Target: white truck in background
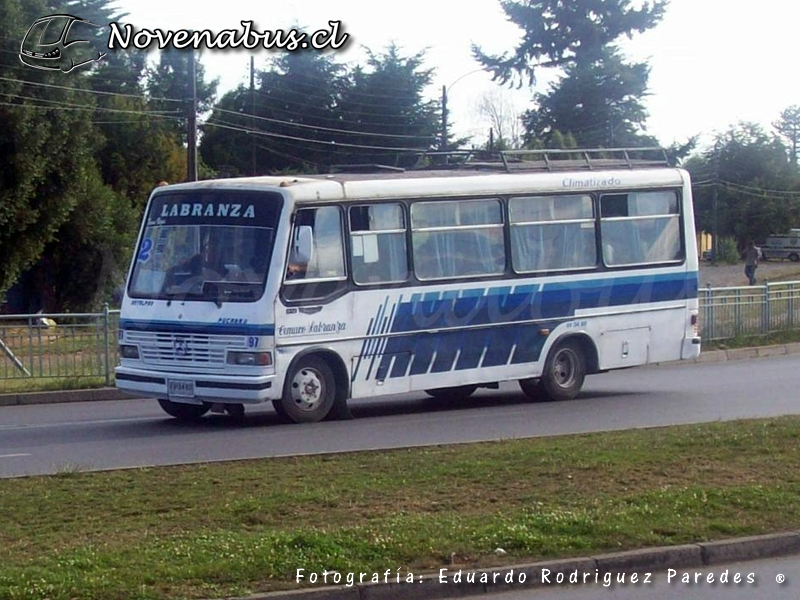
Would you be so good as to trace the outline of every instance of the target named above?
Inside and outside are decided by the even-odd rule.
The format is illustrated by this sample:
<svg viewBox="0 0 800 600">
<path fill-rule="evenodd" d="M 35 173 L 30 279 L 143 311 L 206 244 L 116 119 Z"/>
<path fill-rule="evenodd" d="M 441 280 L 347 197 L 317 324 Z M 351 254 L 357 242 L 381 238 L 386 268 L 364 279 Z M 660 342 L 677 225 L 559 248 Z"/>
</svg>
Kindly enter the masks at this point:
<svg viewBox="0 0 800 600">
<path fill-rule="evenodd" d="M 800 229 L 790 229 L 788 234 L 774 235 L 768 236 L 765 242 L 761 248 L 762 254 L 762 258 L 766 260 L 773 259 L 788 259 L 794 262 L 800 261 Z"/>
</svg>

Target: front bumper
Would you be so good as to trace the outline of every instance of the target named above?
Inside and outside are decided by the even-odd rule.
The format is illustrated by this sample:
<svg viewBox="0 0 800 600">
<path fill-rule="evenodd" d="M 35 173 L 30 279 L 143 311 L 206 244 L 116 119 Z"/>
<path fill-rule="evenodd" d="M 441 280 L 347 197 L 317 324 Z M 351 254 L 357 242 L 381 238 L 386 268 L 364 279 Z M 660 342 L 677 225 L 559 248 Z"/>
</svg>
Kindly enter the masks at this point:
<svg viewBox="0 0 800 600">
<path fill-rule="evenodd" d="M 239 375 L 233 376 L 179 373 L 170 373 L 119 366 L 115 369 L 116 387 L 122 391 L 133 395 L 165 399 L 183 403 L 196 404 L 204 402 L 248 404 L 254 404 L 274 399 L 280 396 L 280 391 L 276 390 L 275 375 L 268 375 L 248 377 Z M 168 390 L 168 380 L 187 382 L 193 382 L 194 396 L 170 396 Z"/>
</svg>

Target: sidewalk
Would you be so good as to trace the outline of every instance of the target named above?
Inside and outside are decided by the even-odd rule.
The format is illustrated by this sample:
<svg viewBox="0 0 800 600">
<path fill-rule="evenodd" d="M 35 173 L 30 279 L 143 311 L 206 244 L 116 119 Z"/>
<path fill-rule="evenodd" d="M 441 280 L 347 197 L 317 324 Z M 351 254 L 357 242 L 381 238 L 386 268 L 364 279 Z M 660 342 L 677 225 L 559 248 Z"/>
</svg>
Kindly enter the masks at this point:
<svg viewBox="0 0 800 600">
<path fill-rule="evenodd" d="M 131 400 L 133 396 L 127 395 L 112 387 L 91 389 L 21 393 L 0 394 L 0 407 L 6 406 L 93 401 Z M 800 353 L 800 342 L 786 344 L 702 352 L 698 358 L 690 361 L 677 361 L 663 364 L 711 363 L 788 355 Z"/>
</svg>

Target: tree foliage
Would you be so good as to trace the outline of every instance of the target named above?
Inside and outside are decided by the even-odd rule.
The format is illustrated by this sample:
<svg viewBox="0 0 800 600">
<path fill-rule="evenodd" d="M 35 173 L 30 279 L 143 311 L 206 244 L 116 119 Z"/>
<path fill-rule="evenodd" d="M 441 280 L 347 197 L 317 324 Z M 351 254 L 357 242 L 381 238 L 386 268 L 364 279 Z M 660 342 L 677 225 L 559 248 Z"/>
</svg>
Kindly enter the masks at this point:
<svg viewBox="0 0 800 600">
<path fill-rule="evenodd" d="M 27 29 L 38 17 L 51 13 L 54 7 L 39 1 L 19 2 L 12 0 L 0 0 L 0 20 L 4 25 L 4 35 L 0 40 L 0 88 L 4 101 L 0 107 L 0 150 L 4 158 L 0 167 L 0 294 L 4 293 L 41 255 L 46 245 L 56 239 L 59 230 L 69 219 L 95 173 L 92 157 L 94 133 L 91 122 L 82 107 L 91 110 L 93 102 L 81 88 L 85 88 L 85 80 L 76 78 L 71 89 L 64 85 L 59 73 L 23 67 L 18 58 L 19 44 Z"/>
<path fill-rule="evenodd" d="M 772 124 L 779 135 L 786 141 L 789 151 L 789 160 L 794 165 L 798 165 L 798 153 L 800 150 L 800 105 L 794 105 L 785 109 L 781 114 L 779 119 Z"/>
<path fill-rule="evenodd" d="M 232 174 L 259 174 L 286 169 L 313 171 L 330 162 L 332 137 L 327 129 L 339 126 L 336 109 L 344 83 L 342 66 L 331 57 L 312 51 L 300 51 L 280 55 L 269 61 L 267 68 L 258 72 L 256 85 L 253 90 L 241 86 L 223 97 L 204 126 L 200 154 L 213 168 Z"/>
<path fill-rule="evenodd" d="M 424 99 L 423 90 L 431 81 L 432 72 L 423 67 L 423 53 L 405 57 L 396 45 L 390 45 L 382 54 L 368 52 L 367 65 L 350 68 L 337 62 L 330 56 L 308 51 L 288 53 L 274 58 L 258 75 L 258 84 L 253 91 L 242 86 L 224 96 L 205 125 L 201 151 L 204 160 L 216 169 L 229 174 L 267 173 L 288 170 L 308 172 L 327 172 L 331 165 L 377 163 L 408 166 L 408 150 L 431 148 L 435 143 L 440 114 L 438 103 Z"/>
<path fill-rule="evenodd" d="M 716 200 L 717 210 L 717 234 L 721 237 L 734 237 L 741 247 L 747 239 L 762 240 L 768 235 L 787 231 L 791 227 L 800 226 L 800 178 L 797 172 L 786 160 L 786 148 L 777 137 L 768 135 L 761 126 L 751 123 L 741 123 L 717 135 L 713 146 L 688 160 L 685 166 L 690 171 L 695 186 L 694 194 L 697 229 L 714 232 L 714 205 Z"/>
<path fill-rule="evenodd" d="M 603 51 L 602 59 L 590 64 L 574 64 L 566 67 L 564 74 L 546 93 L 539 93 L 534 96 L 538 108 L 524 112 L 525 140 L 527 144 L 536 139 L 548 141 L 555 131 L 568 131 L 575 137 L 580 146 L 589 148 L 657 145 L 657 140 L 642 133 L 647 114 L 641 99 L 646 95 L 649 69 L 645 64 L 626 64 L 616 51 Z"/>
<path fill-rule="evenodd" d="M 662 19 L 667 4 L 666 0 L 658 0 L 642 3 L 639 8 L 633 8 L 631 0 L 578 0 L 571 2 L 560 0 L 501 0 L 501 5 L 509 20 L 525 31 L 515 51 L 498 56 L 484 53 L 478 45 L 473 45 L 473 55 L 504 84 L 515 78 L 526 78 L 531 85 L 535 83 L 539 68 L 564 67 L 576 65 L 588 66 L 603 59 L 603 54 L 621 37 L 648 30 Z"/>
<path fill-rule="evenodd" d="M 350 164 L 364 164 L 375 163 L 399 166 L 412 166 L 417 159 L 416 155 L 404 153 L 403 149 L 418 149 L 424 151 L 436 145 L 440 119 L 438 103 L 424 98 L 424 89 L 431 84 L 433 70 L 424 68 L 424 52 L 405 58 L 396 44 L 390 44 L 380 55 L 368 50 L 368 59 L 366 67 L 356 67 L 349 80 L 349 84 L 343 92 L 340 107 L 341 119 L 355 132 L 344 137 L 344 141 L 350 145 L 336 158 Z"/>
<path fill-rule="evenodd" d="M 650 29 L 660 21 L 666 8 L 666 1 L 643 2 L 637 7 L 629 0 L 581 0 L 573 2 L 558 0 L 502 0 L 501 5 L 509 19 L 525 32 L 514 51 L 499 56 L 486 54 L 477 46 L 473 46 L 473 56 L 503 84 L 516 80 L 534 85 L 541 69 L 560 68 L 562 74 L 546 93 L 535 93 L 536 108 L 525 113 L 524 118 L 527 145 L 541 139 L 547 145 L 556 131 L 571 133 L 581 147 L 604 147 L 630 145 L 653 145 L 657 140 L 644 134 L 644 124 L 647 117 L 642 101 L 647 92 L 649 69 L 645 63 L 626 63 L 615 44 L 622 37 Z"/>
<path fill-rule="evenodd" d="M 93 65 L 66 73 L 29 68 L 18 59 L 20 42 L 35 19 L 52 14 L 75 14 L 101 26 L 123 18 L 109 0 L 72 0 L 61 4 L 44 1 L 0 0 L 0 20 L 4 25 L 4 35 L 0 41 L 0 93 L 0 145 L 5 159 L 0 167 L 0 299 L 12 288 L 16 310 L 77 310 L 99 306 L 124 276 L 144 203 L 158 180 L 181 180 L 185 171 L 185 151 L 182 147 L 180 122 L 153 111 L 159 110 L 147 92 L 146 57 L 143 52 L 112 52 Z"/>
</svg>

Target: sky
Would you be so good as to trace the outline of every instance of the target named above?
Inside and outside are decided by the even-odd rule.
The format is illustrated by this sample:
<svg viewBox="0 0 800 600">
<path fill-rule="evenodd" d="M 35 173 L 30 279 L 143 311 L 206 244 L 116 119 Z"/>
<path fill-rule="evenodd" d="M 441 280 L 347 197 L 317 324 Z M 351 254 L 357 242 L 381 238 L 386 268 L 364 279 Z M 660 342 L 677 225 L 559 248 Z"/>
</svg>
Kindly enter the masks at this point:
<svg viewBox="0 0 800 600">
<path fill-rule="evenodd" d="M 671 0 L 663 20 L 655 28 L 620 43 L 628 57 L 650 65 L 647 132 L 656 136 L 663 145 L 686 141 L 691 135 L 700 135 L 701 144 L 740 121 L 753 121 L 769 129 L 785 107 L 800 104 L 799 43 L 800 5 L 784 0 L 760 0 L 754 3 L 725 0 Z M 380 53 L 391 41 L 398 44 L 406 56 L 425 50 L 425 66 L 436 70 L 428 95 L 440 99 L 443 85 L 448 88 L 451 130 L 480 144 L 485 140 L 490 124 L 479 112 L 479 103 L 488 93 L 501 98 L 519 112 L 531 107 L 530 99 L 535 91 L 546 91 L 556 73 L 543 73 L 535 88 L 499 87 L 470 55 L 473 42 L 491 54 L 514 50 L 522 30 L 507 21 L 498 0 L 405 0 L 398 2 L 359 0 L 285 0 L 281 2 L 226 0 L 220 4 L 183 0 L 118 0 L 116 6 L 136 28 L 185 29 L 241 29 L 240 20 L 252 20 L 258 30 L 289 29 L 296 26 L 309 31 L 328 27 L 328 20 L 342 21 L 342 30 L 351 35 L 347 44 L 335 52 L 338 61 L 364 65 L 364 47 Z M 257 69 L 272 55 L 264 49 L 255 51 L 241 50 L 205 51 L 201 59 L 208 77 L 220 77 L 220 93 L 249 82 L 249 61 L 253 51 Z"/>
</svg>

